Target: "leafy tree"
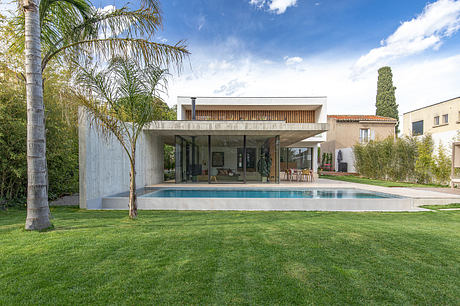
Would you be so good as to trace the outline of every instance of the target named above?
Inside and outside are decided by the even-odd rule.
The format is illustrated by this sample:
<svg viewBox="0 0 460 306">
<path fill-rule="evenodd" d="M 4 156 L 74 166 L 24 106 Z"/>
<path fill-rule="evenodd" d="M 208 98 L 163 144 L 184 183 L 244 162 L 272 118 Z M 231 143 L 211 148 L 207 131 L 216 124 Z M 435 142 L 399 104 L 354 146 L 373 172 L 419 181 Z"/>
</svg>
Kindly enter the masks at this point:
<svg viewBox="0 0 460 306">
<path fill-rule="evenodd" d="M 51 199 L 64 194 L 78 192 L 78 137 L 76 125 L 77 117 L 76 109 L 65 106 L 63 101 L 69 102 L 75 100 L 74 96 L 68 94 L 71 90 L 67 83 L 68 75 L 63 72 L 58 73 L 46 73 L 45 76 L 48 80 L 45 85 L 44 103 L 46 107 L 45 117 L 47 129 L 46 130 L 47 142 L 49 194 Z M 5 68 L 0 74 L 0 202 L 4 202 L 7 206 L 18 205 L 24 205 L 27 188 L 26 134 L 27 116 L 25 98 L 25 86 L 23 82 L 17 79 L 15 73 Z"/>
<path fill-rule="evenodd" d="M 445 153 L 445 151 L 444 147 L 442 143 L 440 143 L 438 149 L 437 155 L 434 158 L 434 174 L 437 181 L 438 182 L 442 184 L 446 184 L 450 181 L 451 169 L 451 157 L 450 155 Z"/>
<path fill-rule="evenodd" d="M 435 181 L 440 184 L 445 184 L 449 181 L 451 168 L 451 159 L 444 149 L 444 145 L 440 144 L 437 155 L 433 154 L 433 138 L 429 135 L 427 135 L 419 140 L 415 137 L 408 137 L 395 139 L 391 137 L 381 141 L 371 141 L 367 144 L 356 144 L 353 148 L 355 160 L 355 167 L 360 174 L 369 178 L 382 179 L 396 181 L 415 182 L 425 184 L 431 183 Z"/>
<path fill-rule="evenodd" d="M 137 141 L 141 134 L 143 127 L 152 121 L 162 119 L 164 104 L 159 95 L 165 87 L 165 79 L 167 71 L 151 64 L 142 65 L 131 59 L 118 57 L 111 60 L 107 68 L 98 71 L 94 68 L 82 68 L 77 77 L 77 83 L 86 91 L 86 95 L 80 95 L 80 102 L 84 106 L 93 126 L 104 135 L 111 135 L 115 136 L 128 156 L 130 163 L 130 180 L 129 213 L 130 218 L 137 218 L 137 205 L 135 175 L 135 161 Z"/>
<path fill-rule="evenodd" d="M 418 143 L 418 157 L 415 165 L 415 169 L 417 178 L 417 182 L 422 183 L 429 183 L 432 181 L 433 167 L 434 163 L 433 156 L 433 151 L 434 145 L 433 140 L 430 134 L 426 134 Z"/>
<path fill-rule="evenodd" d="M 137 10 L 131 10 L 126 7 L 107 12 L 96 9 L 86 0 L 18 0 L 19 7 L 18 14 L 12 21 L 15 31 L 15 37 L 9 50 L 25 53 L 25 67 L 23 76 L 26 83 L 28 120 L 27 129 L 28 188 L 26 230 L 38 230 L 50 227 L 48 200 L 48 171 L 46 163 L 45 113 L 43 101 L 43 72 L 52 58 L 60 63 L 67 58 L 87 60 L 96 54 L 96 58 L 125 54 L 129 54 L 134 58 L 141 59 L 148 63 L 167 66 L 171 63 L 180 64 L 188 52 L 184 44 L 180 42 L 173 46 L 152 41 L 151 38 L 162 24 L 162 20 L 157 0 L 143 0 L 141 8 Z"/>
<path fill-rule="evenodd" d="M 399 120 L 398 105 L 396 102 L 395 93 L 396 87 L 393 86 L 392 73 L 391 68 L 387 66 L 381 67 L 378 71 L 377 93 L 376 98 L 376 115 L 381 116 L 390 117 L 398 120 L 398 124 L 396 125 L 395 130 L 396 136 L 399 131 Z"/>
<path fill-rule="evenodd" d="M 175 168 L 175 151 L 173 146 L 169 145 L 165 145 L 164 148 L 164 168 L 170 170 Z"/>
<path fill-rule="evenodd" d="M 399 138 L 395 140 L 392 136 L 381 141 L 371 141 L 367 144 L 356 144 L 353 148 L 355 160 L 355 168 L 360 174 L 370 178 L 400 181 L 413 181 L 415 178 L 415 166 L 418 154 L 418 147 L 416 138 Z"/>
</svg>

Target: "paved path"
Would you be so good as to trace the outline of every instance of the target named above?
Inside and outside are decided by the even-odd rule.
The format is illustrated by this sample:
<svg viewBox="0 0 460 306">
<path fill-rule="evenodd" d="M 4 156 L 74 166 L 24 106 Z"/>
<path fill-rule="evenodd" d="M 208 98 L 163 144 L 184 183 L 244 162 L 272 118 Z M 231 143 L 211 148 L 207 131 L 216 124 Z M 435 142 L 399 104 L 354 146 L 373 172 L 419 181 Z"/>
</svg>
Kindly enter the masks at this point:
<svg viewBox="0 0 460 306">
<path fill-rule="evenodd" d="M 79 195 L 77 194 L 73 194 L 75 195 L 65 196 L 60 198 L 51 202 L 50 201 L 50 206 L 78 206 L 79 204 Z"/>
<path fill-rule="evenodd" d="M 458 188 L 453 189 L 451 188 L 444 188 L 426 187 L 416 187 L 412 189 L 414 189 L 430 191 L 434 191 L 444 193 L 460 196 L 460 189 Z"/>
</svg>

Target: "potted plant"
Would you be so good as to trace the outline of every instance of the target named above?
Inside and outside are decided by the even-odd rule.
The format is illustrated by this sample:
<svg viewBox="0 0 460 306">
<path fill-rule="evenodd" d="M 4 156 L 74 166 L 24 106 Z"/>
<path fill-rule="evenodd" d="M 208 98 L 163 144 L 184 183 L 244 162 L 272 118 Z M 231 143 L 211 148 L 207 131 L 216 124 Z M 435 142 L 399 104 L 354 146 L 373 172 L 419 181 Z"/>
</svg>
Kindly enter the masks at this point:
<svg viewBox="0 0 460 306">
<path fill-rule="evenodd" d="M 264 183 L 268 181 L 267 180 L 270 174 L 271 164 L 272 163 L 271 158 L 267 152 L 266 154 L 262 153 L 258 162 L 257 167 L 258 171 L 262 178 L 262 182 Z"/>
</svg>

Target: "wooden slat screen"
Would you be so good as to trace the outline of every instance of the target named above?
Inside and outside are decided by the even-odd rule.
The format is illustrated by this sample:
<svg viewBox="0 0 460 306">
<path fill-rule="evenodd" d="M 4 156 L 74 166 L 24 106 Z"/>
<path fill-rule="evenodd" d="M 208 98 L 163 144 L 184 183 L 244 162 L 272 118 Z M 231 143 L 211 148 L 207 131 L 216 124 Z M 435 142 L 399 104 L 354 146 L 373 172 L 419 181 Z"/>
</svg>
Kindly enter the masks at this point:
<svg viewBox="0 0 460 306">
<path fill-rule="evenodd" d="M 231 121 L 240 120 L 260 120 L 283 121 L 290 123 L 315 123 L 315 111 L 311 110 L 302 110 L 290 111 L 282 110 L 278 111 L 274 110 L 267 111 L 255 110 L 251 111 L 243 110 L 244 111 L 236 110 L 196 110 L 196 120 L 202 121 L 205 120 L 219 120 L 223 121 L 227 120 Z M 191 120 L 191 110 L 186 110 L 186 120 Z"/>
</svg>

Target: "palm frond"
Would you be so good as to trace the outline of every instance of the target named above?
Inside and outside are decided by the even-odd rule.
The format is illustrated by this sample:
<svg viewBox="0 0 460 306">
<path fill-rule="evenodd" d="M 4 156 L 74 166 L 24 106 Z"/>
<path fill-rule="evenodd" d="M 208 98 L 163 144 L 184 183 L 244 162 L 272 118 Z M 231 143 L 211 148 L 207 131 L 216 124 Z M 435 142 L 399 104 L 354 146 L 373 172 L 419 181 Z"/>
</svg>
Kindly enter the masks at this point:
<svg viewBox="0 0 460 306">
<path fill-rule="evenodd" d="M 136 142 L 144 126 L 152 121 L 160 119 L 164 115 L 166 103 L 156 94 L 156 87 L 164 86 L 169 71 L 153 65 L 143 65 L 138 61 L 121 57 L 116 57 L 109 61 L 108 66 L 102 69 L 98 69 L 94 66 L 80 68 L 75 81 L 86 95 L 81 95 L 81 105 L 84 106 L 94 125 L 102 134 L 107 136 L 111 133 L 127 148 L 132 144 Z"/>
<path fill-rule="evenodd" d="M 185 43 L 181 41 L 174 45 L 163 44 L 142 39 L 128 38 L 108 38 L 104 39 L 98 39 L 78 41 L 60 48 L 51 54 L 49 60 L 61 52 L 66 52 L 75 53 L 76 50 L 81 51 L 87 54 L 99 54 L 106 59 L 114 57 L 130 57 L 137 60 L 143 61 L 147 64 L 158 66 L 168 67 L 173 65 L 179 72 L 184 59 L 190 54 L 186 47 Z"/>
</svg>

